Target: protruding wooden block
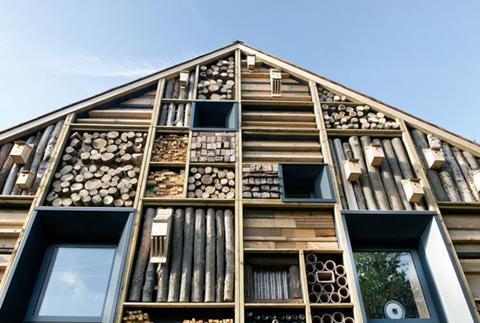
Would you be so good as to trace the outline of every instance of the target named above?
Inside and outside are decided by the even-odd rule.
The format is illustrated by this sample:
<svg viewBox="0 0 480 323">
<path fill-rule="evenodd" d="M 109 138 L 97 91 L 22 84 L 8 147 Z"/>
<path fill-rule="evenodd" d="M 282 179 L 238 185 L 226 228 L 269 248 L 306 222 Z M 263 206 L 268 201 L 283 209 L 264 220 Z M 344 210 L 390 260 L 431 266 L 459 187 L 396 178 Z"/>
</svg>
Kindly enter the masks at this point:
<svg viewBox="0 0 480 323">
<path fill-rule="evenodd" d="M 29 144 L 28 144 L 24 141 L 16 141 L 10 153 L 10 157 L 12 158 L 13 162 L 20 165 L 24 165 L 27 162 L 30 155 L 32 151 L 33 145 Z"/>
<path fill-rule="evenodd" d="M 422 199 L 424 195 L 424 190 L 421 184 L 420 179 L 414 178 L 416 179 L 401 180 L 402 184 L 407 198 L 410 203 L 419 203 Z"/>
<path fill-rule="evenodd" d="M 35 178 L 35 173 L 32 171 L 28 170 L 24 170 L 19 173 L 17 178 L 16 185 L 23 190 L 26 190 L 31 188 L 34 180 Z"/>
<path fill-rule="evenodd" d="M 360 178 L 361 174 L 361 168 L 359 163 L 359 159 L 348 159 L 344 161 L 344 168 L 347 180 L 351 182 L 355 182 L 356 181 Z"/>
<path fill-rule="evenodd" d="M 441 169 L 443 166 L 445 162 L 445 158 L 444 157 L 443 152 L 440 147 L 434 147 L 430 148 L 425 148 L 423 149 L 423 153 L 425 157 L 427 165 L 429 169 Z"/>
<path fill-rule="evenodd" d="M 334 283 L 335 281 L 335 275 L 333 271 L 317 271 L 316 273 L 316 277 L 317 283 L 324 284 Z"/>
<path fill-rule="evenodd" d="M 475 170 L 473 176 L 474 185 L 475 185 L 477 191 L 480 193 L 480 170 Z"/>
<path fill-rule="evenodd" d="M 186 87 L 188 85 L 189 77 L 189 72 L 187 71 L 181 71 L 179 75 L 179 80 L 181 88 L 182 87 Z"/>
<path fill-rule="evenodd" d="M 173 209 L 157 209 L 157 213 L 153 220 L 152 226 L 151 237 L 150 260 L 151 263 L 163 263 L 167 262 L 168 251 L 171 239 L 171 226 Z"/>
<path fill-rule="evenodd" d="M 253 70 L 255 68 L 256 62 L 256 56 L 254 55 L 247 55 L 247 67 L 249 70 Z"/>
<path fill-rule="evenodd" d="M 271 92 L 272 94 L 273 95 L 281 95 L 281 82 L 282 74 L 280 70 L 276 69 L 270 69 Z"/>
<path fill-rule="evenodd" d="M 385 156 L 380 144 L 375 144 L 373 143 L 366 147 L 366 157 L 367 163 L 375 167 L 379 167 L 383 162 L 385 158 Z"/>
</svg>

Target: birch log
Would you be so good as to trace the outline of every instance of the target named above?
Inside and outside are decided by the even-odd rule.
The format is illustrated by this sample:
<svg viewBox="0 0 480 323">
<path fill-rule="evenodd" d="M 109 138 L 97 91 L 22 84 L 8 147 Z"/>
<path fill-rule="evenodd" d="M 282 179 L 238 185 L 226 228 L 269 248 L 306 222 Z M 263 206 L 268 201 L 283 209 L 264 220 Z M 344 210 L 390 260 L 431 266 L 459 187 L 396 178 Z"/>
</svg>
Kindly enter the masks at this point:
<svg viewBox="0 0 480 323">
<path fill-rule="evenodd" d="M 225 233 L 226 248 L 225 252 L 226 270 L 225 274 L 224 295 L 224 302 L 230 302 L 234 300 L 234 280 L 235 264 L 235 260 L 234 229 L 234 223 L 233 214 L 232 210 L 228 209 L 224 211 Z"/>
<path fill-rule="evenodd" d="M 154 263 L 149 262 L 147 268 L 145 275 L 145 280 L 144 285 L 142 291 L 142 302 L 152 302 L 153 300 L 153 292 L 155 285 L 155 275 L 156 267 Z"/>
<path fill-rule="evenodd" d="M 202 209 L 197 209 L 195 212 L 195 229 L 194 252 L 193 264 L 192 295 L 192 302 L 203 302 L 204 291 L 205 271 L 205 211 Z"/>
<path fill-rule="evenodd" d="M 206 269 L 205 284 L 205 302 L 215 302 L 215 282 L 216 284 L 215 273 L 216 264 L 215 259 L 215 244 L 216 246 L 215 237 L 215 209 L 209 208 L 206 215 Z"/>
<path fill-rule="evenodd" d="M 182 265 L 182 273 L 180 289 L 180 293 L 179 302 L 189 302 L 190 298 L 192 278 L 192 259 L 193 255 L 194 235 L 194 212 L 193 208 L 189 207 L 185 210 L 184 241 L 183 245 L 184 247 Z"/>
<path fill-rule="evenodd" d="M 464 155 L 457 147 L 451 147 L 451 150 L 459 167 L 460 167 L 462 173 L 465 179 L 476 202 L 480 201 L 480 197 L 478 192 L 474 183 L 472 170 L 471 169 Z"/>
<path fill-rule="evenodd" d="M 225 267 L 225 233 L 224 214 L 223 210 L 217 210 L 215 215 L 216 225 L 216 298 L 215 296 L 216 302 L 223 302 L 224 289 Z"/>
<path fill-rule="evenodd" d="M 156 301 L 159 302 L 166 302 L 167 300 L 168 292 L 169 278 L 169 270 L 168 263 L 161 263 L 157 265 L 157 282 L 158 280 L 157 294 Z"/>
<path fill-rule="evenodd" d="M 464 178 L 461 170 L 450 148 L 449 143 L 442 143 L 442 148 L 446 162 L 451 172 L 454 182 L 456 185 L 461 197 L 463 202 L 473 202 L 474 200 L 473 196 L 467 183 Z"/>
<path fill-rule="evenodd" d="M 361 185 L 359 181 L 354 181 L 352 185 L 358 206 L 359 210 L 364 210 L 367 208 Z M 353 159 L 354 157 L 349 143 L 347 142 L 343 142 L 343 145 L 342 143 L 345 159 Z M 343 161 L 342 164 L 343 166 Z"/>
<path fill-rule="evenodd" d="M 344 208 L 348 208 L 348 203 L 345 195 L 345 191 L 341 175 L 340 167 L 337 155 L 336 154 L 334 146 L 333 148 L 332 140 L 329 140 L 330 151 L 331 151 L 333 161 L 333 165 L 335 174 L 338 179 L 337 183 L 339 187 L 339 193 L 342 207 Z"/>
<path fill-rule="evenodd" d="M 345 160 L 345 157 L 343 151 L 342 144 L 340 139 L 337 138 L 333 140 L 333 146 L 335 150 L 338 161 L 339 168 L 344 189 L 345 189 L 345 195 L 348 205 L 348 210 L 358 210 L 359 208 L 356 199 L 352 184 L 347 180 L 344 169 L 341 166 Z"/>
<path fill-rule="evenodd" d="M 182 265 L 183 244 L 184 218 L 184 210 L 180 208 L 175 210 L 173 221 L 173 233 L 171 241 L 171 245 L 172 247 L 170 257 L 171 261 L 170 262 L 171 265 L 170 270 L 169 281 L 168 302 L 178 302 L 179 300 L 180 288 Z"/>
</svg>

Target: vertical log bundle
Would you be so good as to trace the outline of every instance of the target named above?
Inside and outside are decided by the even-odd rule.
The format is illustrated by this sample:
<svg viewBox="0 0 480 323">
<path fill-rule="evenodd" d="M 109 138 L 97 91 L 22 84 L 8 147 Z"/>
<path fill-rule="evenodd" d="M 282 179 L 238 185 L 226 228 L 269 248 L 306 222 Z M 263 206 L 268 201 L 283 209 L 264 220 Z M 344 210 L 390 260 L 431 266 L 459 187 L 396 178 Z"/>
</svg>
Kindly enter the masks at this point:
<svg viewBox="0 0 480 323">
<path fill-rule="evenodd" d="M 391 119 L 386 117 L 382 112 L 373 112 L 368 105 L 335 104 L 328 104 L 324 103 L 321 105 L 324 122 L 326 128 L 347 129 L 398 129 L 399 127 L 398 123 Z"/>
<path fill-rule="evenodd" d="M 231 100 L 235 99 L 234 93 L 235 79 L 235 60 L 233 56 L 227 57 L 229 58 L 222 59 L 207 65 L 200 65 L 199 79 L 197 87 L 197 99 L 204 100 L 204 99 L 215 100 Z"/>
<path fill-rule="evenodd" d="M 280 196 L 280 191 L 278 173 L 278 164 L 251 164 L 243 167 L 242 182 L 243 180 L 243 198 L 278 199 Z"/>
<path fill-rule="evenodd" d="M 469 153 L 447 143 L 432 135 L 426 135 L 422 132 L 416 129 L 411 129 L 412 138 L 422 161 L 423 166 L 425 169 L 432 188 L 438 201 L 457 202 L 464 202 L 469 203 L 476 202 L 480 202 L 479 189 L 475 184 L 474 177 L 478 169 L 478 158 Z M 445 159 L 442 169 L 429 169 L 425 154 L 427 148 L 439 148 Z"/>
<path fill-rule="evenodd" d="M 188 135 L 183 135 L 169 134 L 167 135 L 161 135 L 155 139 L 154 144 L 152 150 L 152 162 L 186 162 L 187 157 L 188 141 Z"/>
<path fill-rule="evenodd" d="M 199 167 L 190 167 L 190 173 L 188 178 L 187 195 L 188 198 L 201 198 L 208 199 L 206 198 L 219 199 L 233 199 L 235 196 L 235 173 L 233 169 L 220 169 L 216 167 L 205 166 L 207 167 L 199 166 Z"/>
<path fill-rule="evenodd" d="M 145 194 L 146 197 L 164 197 L 179 198 L 183 197 L 184 181 L 184 175 L 185 171 L 181 169 L 177 171 L 166 169 L 155 171 L 150 172 L 147 178 L 147 184 Z"/>
<path fill-rule="evenodd" d="M 402 142 L 400 138 L 386 138 L 382 140 L 377 138 L 351 136 L 347 139 L 342 137 L 329 140 L 334 161 L 334 167 L 339 176 L 339 189 L 343 207 L 350 210 L 425 210 L 425 202 L 416 203 L 409 203 L 400 180 L 411 179 L 416 177 Z M 383 161 L 378 168 L 369 164 L 366 157 L 368 148 L 371 143 L 379 145 L 385 156 Z M 362 175 L 356 181 L 348 181 L 346 176 L 344 162 L 348 159 L 357 159 Z"/>
<path fill-rule="evenodd" d="M 23 139 L 33 147 L 28 159 L 25 164 L 16 164 L 10 155 L 13 147 L 13 142 L 5 143 L 0 147 L 0 191 L 2 195 L 33 195 L 35 194 L 41 179 L 51 159 L 51 154 L 56 143 L 64 122 L 62 120 L 50 125 L 43 129 L 30 135 L 26 138 L 18 138 Z M 21 173 L 30 173 L 31 184 L 22 187 L 18 186 L 17 181 Z"/>
<path fill-rule="evenodd" d="M 184 100 L 189 99 L 189 100 L 193 99 L 193 93 L 195 73 L 194 71 L 190 71 L 189 73 L 187 85 L 182 87 L 179 76 L 166 81 L 163 97 L 165 99 L 180 99 Z"/>
<path fill-rule="evenodd" d="M 236 142 L 236 136 L 234 132 L 193 132 L 191 145 L 190 156 L 191 162 L 235 162 Z"/>
<path fill-rule="evenodd" d="M 188 126 L 188 111 L 190 111 L 191 103 L 166 103 L 161 105 L 158 123 L 158 126 L 177 127 L 184 127 Z"/>
<path fill-rule="evenodd" d="M 234 217 L 232 210 L 228 209 L 207 209 L 186 207 L 175 209 L 172 227 L 170 249 L 168 253 L 167 262 L 156 265 L 149 263 L 145 257 L 148 253 L 149 246 L 144 241 L 150 241 L 150 232 L 148 232 L 150 217 L 156 210 L 148 208 L 146 212 L 140 242 L 130 283 L 129 301 L 148 301 L 155 300 L 159 302 L 232 302 L 234 298 L 234 282 L 235 278 Z M 151 289 L 152 284 L 157 287 Z"/>
<path fill-rule="evenodd" d="M 129 207 L 133 206 L 143 153 L 145 139 L 147 134 L 142 132 L 125 132 L 111 131 L 109 132 L 74 132 L 70 135 L 68 144 L 65 148 L 50 191 L 46 199 L 47 205 L 60 206 L 114 206 L 119 207 L 124 206 Z"/>
</svg>

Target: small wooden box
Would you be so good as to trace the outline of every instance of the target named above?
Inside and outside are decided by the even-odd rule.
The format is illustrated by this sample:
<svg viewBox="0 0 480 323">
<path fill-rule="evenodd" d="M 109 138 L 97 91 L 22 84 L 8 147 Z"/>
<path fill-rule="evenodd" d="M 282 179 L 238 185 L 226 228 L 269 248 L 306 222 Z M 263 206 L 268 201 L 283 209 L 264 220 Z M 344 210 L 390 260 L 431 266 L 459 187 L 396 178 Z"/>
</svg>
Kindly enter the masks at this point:
<svg viewBox="0 0 480 323">
<path fill-rule="evenodd" d="M 373 143 L 366 147 L 366 157 L 367 163 L 375 167 L 379 167 L 383 162 L 385 158 L 384 153 L 382 149 L 380 144 L 375 144 Z"/>
<path fill-rule="evenodd" d="M 179 75 L 179 82 L 181 87 L 186 87 L 188 85 L 189 77 L 189 72 L 187 71 L 181 71 Z"/>
<path fill-rule="evenodd" d="M 474 184 L 476 188 L 476 189 L 480 194 L 480 170 L 475 170 L 473 174 L 473 178 Z"/>
<path fill-rule="evenodd" d="M 281 82 L 282 74 L 280 70 L 271 68 L 270 71 L 271 91 L 272 95 L 281 95 Z"/>
<path fill-rule="evenodd" d="M 23 165 L 27 162 L 30 155 L 32 151 L 33 145 L 27 143 L 23 141 L 16 141 L 10 153 L 10 156 L 15 164 Z"/>
<path fill-rule="evenodd" d="M 35 174 L 33 171 L 25 170 L 24 170 L 19 173 L 17 178 L 16 185 L 23 190 L 26 190 L 31 188 L 33 184 L 35 178 Z"/>
<path fill-rule="evenodd" d="M 317 271 L 316 274 L 316 279 L 317 283 L 324 284 L 329 283 L 327 284 L 334 283 L 335 283 L 335 275 L 333 271 Z"/>
<path fill-rule="evenodd" d="M 163 263 L 167 262 L 168 252 L 170 246 L 171 238 L 171 231 L 172 217 L 173 209 L 158 209 L 156 215 L 153 220 L 151 234 L 150 261 L 152 263 Z"/>
<path fill-rule="evenodd" d="M 422 199 L 424 195 L 424 191 L 420 181 L 420 179 L 409 179 L 407 180 L 403 180 L 401 181 L 407 198 L 410 203 L 419 203 Z"/>
<path fill-rule="evenodd" d="M 443 166 L 445 162 L 445 158 L 444 157 L 443 152 L 440 147 L 434 147 L 430 148 L 425 148 L 423 149 L 423 153 L 425 157 L 427 165 L 429 169 L 441 169 Z"/>
<path fill-rule="evenodd" d="M 347 180 L 351 182 L 355 182 L 356 181 L 360 178 L 361 174 L 361 168 L 359 163 L 359 159 L 348 159 L 344 161 L 344 168 Z"/>
<path fill-rule="evenodd" d="M 247 67 L 249 70 L 253 70 L 255 68 L 256 62 L 256 56 L 254 55 L 247 55 Z"/>
</svg>

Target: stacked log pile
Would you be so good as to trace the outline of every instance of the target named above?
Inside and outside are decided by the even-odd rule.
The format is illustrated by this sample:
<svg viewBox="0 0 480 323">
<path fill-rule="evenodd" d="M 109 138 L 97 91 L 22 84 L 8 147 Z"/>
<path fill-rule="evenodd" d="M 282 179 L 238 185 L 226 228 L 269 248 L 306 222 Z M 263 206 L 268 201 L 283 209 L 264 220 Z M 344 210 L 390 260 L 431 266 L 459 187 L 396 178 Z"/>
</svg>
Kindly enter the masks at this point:
<svg viewBox="0 0 480 323">
<path fill-rule="evenodd" d="M 152 162 L 186 162 L 187 153 L 188 145 L 188 135 L 183 135 L 169 134 L 167 135 L 161 135 L 156 138 L 152 150 Z"/>
<path fill-rule="evenodd" d="M 160 197 L 179 198 L 183 197 L 184 187 L 184 175 L 185 171 L 183 169 L 178 171 L 166 169 L 161 170 L 155 171 L 150 172 L 147 179 L 147 184 L 145 194 L 146 197 Z"/>
<path fill-rule="evenodd" d="M 197 89 L 197 99 L 204 100 L 204 99 L 215 100 L 234 100 L 235 72 L 235 61 L 233 55 L 225 59 L 221 59 L 208 65 L 200 65 L 199 79 Z"/>
<path fill-rule="evenodd" d="M 128 297 L 129 301 L 160 302 L 232 302 L 234 298 L 235 249 L 234 244 L 234 217 L 231 209 L 209 209 L 187 207 L 175 209 L 173 213 L 170 242 L 166 263 L 156 264 L 149 262 L 150 244 L 150 234 L 155 213 L 164 210 L 151 208 L 147 209 L 144 215 L 143 226 Z"/>
<path fill-rule="evenodd" d="M 324 256 L 313 253 L 309 253 L 305 255 L 306 266 L 306 270 L 310 303 L 348 303 L 350 299 L 350 293 L 346 276 L 345 267 L 332 257 Z"/>
<path fill-rule="evenodd" d="M 337 104 L 333 105 L 325 104 L 321 104 L 323 117 L 326 128 L 347 129 L 398 129 L 399 127 L 398 123 L 386 117 L 383 113 L 372 111 L 368 105 L 353 105 Z"/>
<path fill-rule="evenodd" d="M 10 155 L 14 144 L 13 142 L 5 143 L 0 147 L 0 185 L 1 195 L 33 195 L 35 194 L 48 166 L 51 161 L 52 155 L 64 122 L 62 120 L 45 128 L 26 138 L 21 138 L 32 145 L 32 150 L 26 163 L 15 163 Z M 18 177 L 22 172 L 31 172 L 34 179 L 29 189 L 22 189 L 16 184 Z"/>
<path fill-rule="evenodd" d="M 279 323 L 291 323 L 295 322 L 300 323 L 306 323 L 306 318 L 305 314 L 300 311 L 287 311 L 265 310 L 260 311 L 247 311 L 245 314 L 245 319 L 247 323 L 263 322 L 270 323 L 274 322 Z"/>
<path fill-rule="evenodd" d="M 329 102 L 327 103 L 336 102 L 349 102 L 349 100 L 347 100 L 346 96 L 336 94 L 320 86 L 317 87 L 318 90 L 319 98 L 321 102 Z"/>
<path fill-rule="evenodd" d="M 187 194 L 187 198 L 198 198 L 227 199 L 233 199 L 235 196 L 235 173 L 233 169 L 223 169 L 208 166 L 204 167 L 198 166 L 200 167 L 191 167 L 188 179 Z"/>
<path fill-rule="evenodd" d="M 278 173 L 278 164 L 253 164 L 248 166 L 243 166 L 242 182 L 243 180 L 243 198 L 279 199 L 280 193 Z"/>
<path fill-rule="evenodd" d="M 190 162 L 235 162 L 236 140 L 235 132 L 193 132 L 190 153 Z"/>
<path fill-rule="evenodd" d="M 46 199 L 47 205 L 60 206 L 104 206 L 129 207 L 133 206 L 143 154 L 146 133 L 138 132 L 123 132 L 111 131 L 109 132 L 75 132 L 70 135 L 68 143 L 63 154 L 53 182 L 51 190 Z"/>
<path fill-rule="evenodd" d="M 329 141 L 333 159 L 335 172 L 337 176 L 341 201 L 344 209 L 355 210 L 425 210 L 425 204 L 423 200 L 419 203 L 409 203 L 401 181 L 403 180 L 417 178 L 402 142 L 401 138 L 371 138 L 367 136 L 352 136 L 348 138 L 337 138 Z M 385 158 L 379 167 L 375 167 L 367 162 L 366 151 L 371 143 L 380 145 Z M 352 182 L 348 181 L 343 162 L 348 159 L 358 159 L 361 171 L 361 175 L 358 180 Z"/>
<path fill-rule="evenodd" d="M 252 258 L 246 260 L 244 273 L 245 287 L 245 299 L 251 302 L 266 302 L 270 301 L 281 302 L 301 302 L 302 298 L 299 267 L 297 262 L 292 257 L 280 257 L 260 256 Z"/>
<path fill-rule="evenodd" d="M 169 103 L 167 104 L 162 104 L 160 110 L 158 125 L 160 126 L 175 127 L 188 127 L 188 113 L 191 109 L 191 103 Z"/>
<path fill-rule="evenodd" d="M 149 314 L 147 313 L 143 313 L 142 310 L 137 310 L 133 311 L 126 311 L 124 316 L 123 318 L 123 322 L 128 323 L 153 323 L 150 319 Z"/>
<path fill-rule="evenodd" d="M 480 202 L 480 189 L 475 184 L 474 178 L 480 171 L 480 158 L 449 144 L 430 134 L 426 135 L 419 130 L 413 129 L 411 135 L 425 170 L 431 186 L 438 201 L 455 202 L 465 202 L 469 203 L 476 202 Z M 425 151 L 423 151 L 428 148 L 436 148 L 440 150 L 445 160 L 443 166 L 439 169 L 429 169 L 427 165 Z"/>
</svg>

